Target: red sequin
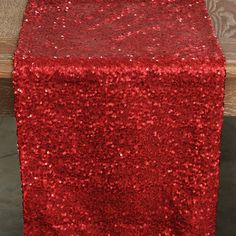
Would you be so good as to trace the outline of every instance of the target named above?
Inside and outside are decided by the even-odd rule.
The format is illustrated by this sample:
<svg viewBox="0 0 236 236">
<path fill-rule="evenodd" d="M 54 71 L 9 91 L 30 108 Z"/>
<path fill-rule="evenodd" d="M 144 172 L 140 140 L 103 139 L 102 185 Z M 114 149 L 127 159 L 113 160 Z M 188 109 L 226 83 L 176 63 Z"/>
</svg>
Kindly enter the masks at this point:
<svg viewBox="0 0 236 236">
<path fill-rule="evenodd" d="M 114 1 L 110 0 L 29 0 L 14 61 L 14 73 L 15 107 L 17 122 L 24 206 L 24 235 L 115 236 L 181 236 L 214 236 L 219 178 L 219 150 L 223 110 L 225 71 L 225 61 L 213 32 L 203 0 L 149 0 L 145 1 L 131 0 Z"/>
</svg>

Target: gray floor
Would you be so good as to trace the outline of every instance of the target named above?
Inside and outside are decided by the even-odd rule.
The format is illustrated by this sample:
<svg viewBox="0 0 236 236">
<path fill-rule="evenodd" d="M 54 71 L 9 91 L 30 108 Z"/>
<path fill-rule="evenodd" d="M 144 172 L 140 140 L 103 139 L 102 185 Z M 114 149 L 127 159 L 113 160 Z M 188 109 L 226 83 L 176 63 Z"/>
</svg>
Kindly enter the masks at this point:
<svg viewBox="0 0 236 236">
<path fill-rule="evenodd" d="M 0 118 L 0 236 L 23 236 L 23 226 L 21 206 L 21 193 L 20 186 L 19 165 L 16 147 L 16 130 L 14 118 Z M 221 178 L 220 195 L 218 211 L 217 228 L 217 236 L 236 236 L 236 158 L 236 118 L 225 118 L 224 123 L 222 142 L 221 169 Z"/>
</svg>

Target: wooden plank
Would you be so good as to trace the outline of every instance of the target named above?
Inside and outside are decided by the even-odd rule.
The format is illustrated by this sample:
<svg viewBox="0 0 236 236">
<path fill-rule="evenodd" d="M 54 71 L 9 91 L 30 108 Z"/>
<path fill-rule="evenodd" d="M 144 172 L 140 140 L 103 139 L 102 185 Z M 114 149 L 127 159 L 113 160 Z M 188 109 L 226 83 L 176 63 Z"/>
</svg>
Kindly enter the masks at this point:
<svg viewBox="0 0 236 236">
<path fill-rule="evenodd" d="M 17 42 L 18 37 L 23 16 L 24 11 L 27 3 L 27 0 L 0 0 L 0 20 L 1 24 L 0 35 L 0 78 L 11 78 L 13 66 L 12 65 L 12 60 L 13 54 L 16 48 Z"/>
<path fill-rule="evenodd" d="M 4 101 L 8 106 L 8 107 L 1 102 L 0 114 L 8 115 L 13 115 L 13 108 L 12 103 L 13 99 L 12 84 L 10 80 L 12 73 L 13 66 L 12 65 L 12 60 L 13 54 L 16 48 L 18 36 L 23 15 L 27 0 L 0 0 L 0 21 L 2 22 L 0 33 L 0 87 L 2 87 L 0 91 L 0 101 Z M 227 63 L 226 68 L 227 73 L 225 103 L 225 116 L 236 116 L 236 0 L 206 0 L 206 4 L 216 32 L 225 55 Z M 8 78 L 9 82 L 6 82 Z"/>
<path fill-rule="evenodd" d="M 0 34 L 0 38 L 7 39 L 16 39 L 18 36 L 23 15 L 27 1 L 28 0 L 0 0 L 0 19 L 1 25 Z"/>
<path fill-rule="evenodd" d="M 207 7 L 213 23 L 216 34 L 220 40 L 224 39 L 225 40 L 236 39 L 236 1 L 234 0 L 205 0 L 206 2 Z"/>
<path fill-rule="evenodd" d="M 3 78 L 11 78 L 12 76 L 13 66 L 13 62 L 12 60 L 14 52 L 16 48 L 16 43 L 17 39 L 13 40 L 14 39 L 4 39 L 0 40 L 0 53 L 1 51 L 0 58 L 0 79 Z"/>
</svg>

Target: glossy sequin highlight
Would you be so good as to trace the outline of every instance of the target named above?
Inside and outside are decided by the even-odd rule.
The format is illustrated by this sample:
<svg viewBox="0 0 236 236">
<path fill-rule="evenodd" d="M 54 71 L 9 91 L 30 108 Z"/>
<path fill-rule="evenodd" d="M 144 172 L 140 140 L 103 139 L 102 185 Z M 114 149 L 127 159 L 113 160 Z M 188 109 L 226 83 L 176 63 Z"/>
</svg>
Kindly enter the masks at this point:
<svg viewBox="0 0 236 236">
<path fill-rule="evenodd" d="M 223 111 L 225 71 L 225 61 L 213 32 L 203 0 L 196 1 L 190 0 L 107 1 L 97 0 L 29 0 L 14 60 L 14 76 L 15 106 L 22 181 L 25 235 L 116 236 L 210 236 L 215 234 L 216 207 L 219 181 L 219 150 Z"/>
</svg>

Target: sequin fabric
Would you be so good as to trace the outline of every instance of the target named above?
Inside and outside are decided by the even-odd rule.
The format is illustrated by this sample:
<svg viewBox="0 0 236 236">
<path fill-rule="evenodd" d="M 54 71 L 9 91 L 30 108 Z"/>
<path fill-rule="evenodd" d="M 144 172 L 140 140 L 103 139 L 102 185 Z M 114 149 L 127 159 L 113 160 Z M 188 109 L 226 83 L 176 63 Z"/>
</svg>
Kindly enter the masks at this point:
<svg viewBox="0 0 236 236">
<path fill-rule="evenodd" d="M 195 236 L 211 236 L 215 234 L 215 226 L 219 179 L 219 149 L 222 124 L 225 72 L 225 61 L 214 34 L 208 14 L 203 0 L 149 0 L 145 1 L 131 0 L 112 1 L 108 0 L 29 0 L 14 60 L 14 75 L 15 109 L 17 122 L 18 146 L 20 157 L 23 197 L 24 221 L 24 235 L 29 236 Z"/>
</svg>

